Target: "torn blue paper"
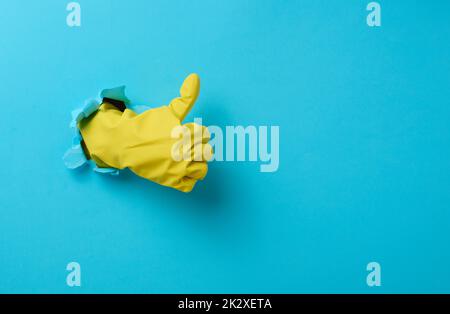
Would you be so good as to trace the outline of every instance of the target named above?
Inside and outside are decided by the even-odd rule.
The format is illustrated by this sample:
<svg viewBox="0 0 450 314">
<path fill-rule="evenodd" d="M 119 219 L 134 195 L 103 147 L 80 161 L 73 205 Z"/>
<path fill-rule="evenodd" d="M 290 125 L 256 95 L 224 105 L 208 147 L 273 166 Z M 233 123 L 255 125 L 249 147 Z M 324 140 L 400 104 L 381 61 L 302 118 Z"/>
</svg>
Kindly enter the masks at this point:
<svg viewBox="0 0 450 314">
<path fill-rule="evenodd" d="M 129 104 L 130 102 L 128 98 L 127 98 L 125 94 L 125 90 L 126 86 L 121 86 L 117 87 L 109 89 L 105 89 L 101 91 L 100 96 L 102 99 L 105 98 L 110 98 L 112 99 L 121 101 L 125 103 L 125 104 Z"/>
<path fill-rule="evenodd" d="M 75 169 L 80 167 L 87 163 L 87 160 L 80 144 L 76 145 L 74 145 L 64 154 L 63 159 L 65 164 L 68 169 Z"/>
</svg>

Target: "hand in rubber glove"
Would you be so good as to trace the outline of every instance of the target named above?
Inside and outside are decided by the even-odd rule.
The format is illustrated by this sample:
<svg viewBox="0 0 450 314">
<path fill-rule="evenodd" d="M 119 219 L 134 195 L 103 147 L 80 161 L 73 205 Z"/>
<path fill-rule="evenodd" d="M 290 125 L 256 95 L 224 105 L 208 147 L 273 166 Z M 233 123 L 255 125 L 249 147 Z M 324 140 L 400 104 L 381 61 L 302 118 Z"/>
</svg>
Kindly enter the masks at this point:
<svg viewBox="0 0 450 314">
<path fill-rule="evenodd" d="M 191 157 L 178 161 L 172 155 L 172 151 L 181 140 L 172 137 L 173 130 L 180 127 L 181 123 L 189 112 L 198 97 L 200 85 L 199 78 L 196 74 L 191 74 L 185 80 L 180 90 L 181 97 L 173 99 L 169 105 L 154 109 L 148 110 L 140 114 L 128 109 L 122 112 L 111 104 L 104 102 L 96 113 L 78 123 L 89 156 L 100 167 L 111 167 L 119 169 L 129 168 L 137 175 L 165 186 L 172 187 L 184 192 L 190 192 L 198 180 L 202 180 L 206 175 L 208 170 L 206 160 L 210 158 L 212 153 L 211 146 L 207 143 L 210 137 L 208 130 L 202 126 L 190 123 L 184 125 L 184 130 L 189 130 L 192 137 L 190 151 Z"/>
</svg>

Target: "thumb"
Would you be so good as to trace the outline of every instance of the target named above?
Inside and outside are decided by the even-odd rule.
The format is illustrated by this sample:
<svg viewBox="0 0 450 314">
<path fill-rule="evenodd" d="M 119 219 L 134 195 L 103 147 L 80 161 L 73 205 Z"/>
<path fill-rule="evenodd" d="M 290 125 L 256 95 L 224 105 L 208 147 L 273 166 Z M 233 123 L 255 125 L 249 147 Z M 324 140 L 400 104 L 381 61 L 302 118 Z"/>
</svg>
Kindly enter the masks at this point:
<svg viewBox="0 0 450 314">
<path fill-rule="evenodd" d="M 193 106 L 199 94 L 200 86 L 200 80 L 198 74 L 190 74 L 184 81 L 180 89 L 180 97 L 173 99 L 169 105 L 171 109 L 180 121 L 184 120 L 187 115 Z"/>
</svg>

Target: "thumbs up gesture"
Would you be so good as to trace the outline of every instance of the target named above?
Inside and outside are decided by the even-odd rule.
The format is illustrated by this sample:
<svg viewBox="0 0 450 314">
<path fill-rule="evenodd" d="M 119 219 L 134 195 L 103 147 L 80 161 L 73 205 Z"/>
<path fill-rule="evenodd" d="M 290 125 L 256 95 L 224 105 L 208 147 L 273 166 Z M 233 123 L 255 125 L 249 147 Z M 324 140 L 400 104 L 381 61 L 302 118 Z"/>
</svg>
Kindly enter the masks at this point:
<svg viewBox="0 0 450 314">
<path fill-rule="evenodd" d="M 208 143 L 210 136 L 206 127 L 193 123 L 181 124 L 193 106 L 199 94 L 200 82 L 198 75 L 192 73 L 185 80 L 180 89 L 180 96 L 172 100 L 169 105 L 151 109 L 139 114 L 127 108 L 122 112 L 105 100 L 96 112 L 87 118 L 80 121 L 78 126 L 84 142 L 86 154 L 96 163 L 98 167 L 123 169 L 128 168 L 139 176 L 165 186 L 171 187 L 184 192 L 190 192 L 198 180 L 202 180 L 206 176 L 208 168 L 206 162 L 212 155 L 212 148 Z"/>
</svg>

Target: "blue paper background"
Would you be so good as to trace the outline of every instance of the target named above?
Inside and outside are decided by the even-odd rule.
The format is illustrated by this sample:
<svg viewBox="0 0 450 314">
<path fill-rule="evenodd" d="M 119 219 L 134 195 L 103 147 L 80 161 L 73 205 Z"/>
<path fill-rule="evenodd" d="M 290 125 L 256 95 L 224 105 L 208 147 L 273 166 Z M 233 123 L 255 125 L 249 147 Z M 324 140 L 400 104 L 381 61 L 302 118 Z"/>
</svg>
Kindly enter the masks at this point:
<svg viewBox="0 0 450 314">
<path fill-rule="evenodd" d="M 450 292 L 450 142 L 450 34 L 450 1 L 382 1 L 382 28 L 369 28 L 366 23 L 368 1 L 321 0 L 287 1 L 266 0 L 188 1 L 175 0 L 81 1 L 82 27 L 69 28 L 66 24 L 66 1 L 54 0 L 28 1 L 0 1 L 0 93 L 2 97 L 0 132 L 1 136 L 0 175 L 0 292 L 44 292 L 81 293 L 98 292 L 203 293 L 398 292 Z M 126 83 L 129 98 L 137 104 L 163 105 L 176 95 L 184 77 L 192 71 L 202 75 L 202 94 L 188 120 L 201 116 L 206 125 L 280 125 L 280 171 L 260 174 L 258 162 L 212 162 L 207 178 L 188 195 L 144 181 L 127 172 L 118 177 L 101 176 L 90 171 L 69 172 L 60 159 L 71 142 L 70 111 L 102 89 Z M 82 287 L 71 288 L 66 285 L 66 265 L 73 260 L 82 265 Z M 382 266 L 382 287 L 371 288 L 366 285 L 366 265 L 375 260 Z"/>
</svg>

